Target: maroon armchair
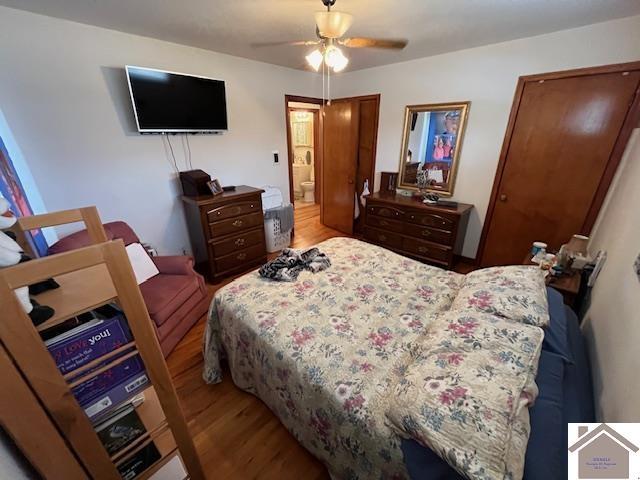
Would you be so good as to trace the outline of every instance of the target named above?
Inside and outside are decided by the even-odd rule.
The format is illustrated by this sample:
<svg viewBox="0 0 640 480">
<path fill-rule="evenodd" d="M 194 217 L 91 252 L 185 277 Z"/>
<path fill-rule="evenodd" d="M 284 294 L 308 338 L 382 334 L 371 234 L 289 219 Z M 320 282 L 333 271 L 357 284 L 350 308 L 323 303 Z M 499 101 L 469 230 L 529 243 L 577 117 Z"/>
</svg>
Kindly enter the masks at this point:
<svg viewBox="0 0 640 480">
<path fill-rule="evenodd" d="M 160 342 L 161 348 L 165 358 L 189 330 L 206 312 L 208 308 L 207 292 L 203 277 L 194 271 L 192 258 L 187 256 L 157 256 L 152 258 L 160 273 L 141 284 L 140 289 Z M 55 254 L 91 245 L 87 230 L 82 230 L 61 239 L 49 248 L 48 255 Z M 139 243 L 139 238 L 126 222 L 117 221 L 103 224 L 108 240 L 122 239 L 125 244 Z"/>
</svg>

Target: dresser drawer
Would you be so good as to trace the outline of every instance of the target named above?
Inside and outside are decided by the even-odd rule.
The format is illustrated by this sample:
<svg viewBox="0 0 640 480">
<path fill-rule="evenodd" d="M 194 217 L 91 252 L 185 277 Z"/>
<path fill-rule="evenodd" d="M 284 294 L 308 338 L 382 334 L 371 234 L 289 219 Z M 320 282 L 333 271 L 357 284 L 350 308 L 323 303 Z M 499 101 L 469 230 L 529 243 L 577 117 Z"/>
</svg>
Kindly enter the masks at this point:
<svg viewBox="0 0 640 480">
<path fill-rule="evenodd" d="M 404 226 L 404 233 L 411 236 L 419 239 L 426 240 L 448 246 L 453 246 L 454 240 L 452 231 L 438 229 L 407 223 Z"/>
<path fill-rule="evenodd" d="M 411 238 L 405 237 L 403 242 L 402 249 L 407 252 L 439 262 L 444 263 L 449 263 L 451 253 L 451 249 L 443 247 Z"/>
<path fill-rule="evenodd" d="M 254 213 L 240 217 L 232 218 L 209 224 L 210 232 L 212 237 L 217 237 L 237 232 L 245 231 L 251 228 L 254 228 L 258 226 L 263 226 L 263 215 L 261 210 L 260 212 Z"/>
<path fill-rule="evenodd" d="M 366 227 L 365 231 L 365 235 L 367 239 L 371 241 L 384 247 L 388 247 L 392 248 L 401 249 L 402 247 L 402 237 L 401 235 L 369 227 Z"/>
<path fill-rule="evenodd" d="M 262 227 L 257 229 L 236 234 L 224 240 L 215 242 L 211 244 L 213 251 L 215 257 L 220 257 L 246 248 L 255 245 L 264 243 L 264 231 Z"/>
<path fill-rule="evenodd" d="M 367 215 L 366 220 L 367 225 L 389 231 L 399 232 L 403 232 L 403 222 L 389 219 L 382 217 L 371 215 Z"/>
<path fill-rule="evenodd" d="M 212 209 L 207 212 L 208 222 L 215 222 L 232 217 L 239 216 L 261 211 L 262 207 L 259 198 L 254 201 L 241 202 L 225 205 Z"/>
<path fill-rule="evenodd" d="M 367 212 L 370 215 L 374 215 L 382 217 L 396 219 L 400 220 L 403 219 L 405 214 L 404 211 L 391 207 L 384 206 L 378 205 L 372 205 L 368 207 Z"/>
<path fill-rule="evenodd" d="M 265 245 L 261 243 L 228 255 L 223 256 L 215 259 L 216 272 L 222 272 L 242 267 L 251 261 L 257 259 L 266 255 Z"/>
<path fill-rule="evenodd" d="M 405 217 L 408 222 L 416 224 L 448 230 L 453 230 L 457 220 L 457 216 L 451 216 L 444 214 L 412 211 L 407 213 Z"/>
</svg>

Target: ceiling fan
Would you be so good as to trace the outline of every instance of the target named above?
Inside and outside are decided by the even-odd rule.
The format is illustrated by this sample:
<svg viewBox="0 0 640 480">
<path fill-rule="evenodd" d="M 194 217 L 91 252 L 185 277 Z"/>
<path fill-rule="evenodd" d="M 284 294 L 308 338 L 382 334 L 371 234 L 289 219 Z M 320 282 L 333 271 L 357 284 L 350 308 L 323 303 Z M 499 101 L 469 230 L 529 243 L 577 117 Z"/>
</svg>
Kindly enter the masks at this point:
<svg viewBox="0 0 640 480">
<path fill-rule="evenodd" d="M 327 10 L 315 13 L 316 29 L 317 40 L 261 43 L 253 45 L 260 47 L 286 45 L 309 46 L 317 46 L 317 48 L 306 56 L 307 63 L 317 72 L 323 63 L 335 72 L 340 72 L 346 67 L 349 61 L 339 47 L 356 48 L 403 49 L 409 42 L 405 39 L 387 39 L 356 37 L 343 37 L 353 22 L 353 16 L 347 13 L 331 10 L 337 0 L 321 0 Z"/>
</svg>

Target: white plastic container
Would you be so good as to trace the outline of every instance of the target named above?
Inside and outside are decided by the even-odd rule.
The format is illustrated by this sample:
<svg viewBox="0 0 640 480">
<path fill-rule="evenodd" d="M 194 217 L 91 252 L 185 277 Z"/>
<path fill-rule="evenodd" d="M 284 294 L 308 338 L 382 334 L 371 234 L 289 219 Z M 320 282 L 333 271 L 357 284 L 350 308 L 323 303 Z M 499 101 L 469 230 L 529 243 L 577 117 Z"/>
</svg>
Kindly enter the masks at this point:
<svg viewBox="0 0 640 480">
<path fill-rule="evenodd" d="M 284 233 L 280 231 L 280 221 L 277 219 L 267 219 L 264 224 L 265 232 L 266 249 L 270 253 L 279 252 L 290 245 L 291 239 L 291 231 L 286 232 Z"/>
<path fill-rule="evenodd" d="M 276 187 L 268 186 L 263 187 L 264 191 L 261 196 L 262 200 L 263 211 L 282 206 L 283 204 L 283 196 L 281 191 Z"/>
<path fill-rule="evenodd" d="M 266 248 L 269 253 L 279 252 L 290 245 L 291 241 L 291 231 L 286 232 L 282 232 L 280 228 L 280 221 L 277 219 L 266 219 L 264 225 Z M 283 206 L 283 198 L 282 193 L 277 187 L 263 187 L 265 191 L 262 196 L 263 211 Z"/>
</svg>

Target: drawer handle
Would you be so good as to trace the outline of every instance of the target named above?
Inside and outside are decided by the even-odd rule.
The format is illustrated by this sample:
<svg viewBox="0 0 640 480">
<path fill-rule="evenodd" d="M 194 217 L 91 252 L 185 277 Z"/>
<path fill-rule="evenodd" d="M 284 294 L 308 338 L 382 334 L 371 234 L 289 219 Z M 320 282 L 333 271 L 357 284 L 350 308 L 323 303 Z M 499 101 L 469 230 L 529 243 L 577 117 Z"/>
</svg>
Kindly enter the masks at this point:
<svg viewBox="0 0 640 480">
<path fill-rule="evenodd" d="M 423 235 L 421 236 L 427 237 L 431 235 L 431 232 L 430 231 L 425 229 L 426 230 L 422 230 L 421 234 Z"/>
<path fill-rule="evenodd" d="M 236 257 L 238 260 L 242 260 L 246 259 L 246 253 L 241 253 L 236 256 Z"/>
<path fill-rule="evenodd" d="M 218 216 L 222 214 L 221 213 L 223 212 L 219 211 L 217 213 Z"/>
<path fill-rule="evenodd" d="M 250 204 L 250 208 L 254 208 L 254 204 Z"/>
<path fill-rule="evenodd" d="M 239 238 L 234 241 L 235 245 L 239 247 L 244 245 L 245 243 L 245 239 L 243 238 Z"/>
<path fill-rule="evenodd" d="M 384 220 L 380 220 L 379 224 L 382 226 L 387 226 L 390 224 Z"/>
<path fill-rule="evenodd" d="M 380 241 L 386 241 L 387 239 L 388 238 L 384 235 L 379 235 L 378 238 Z"/>
<path fill-rule="evenodd" d="M 243 221 L 239 219 L 236 219 L 232 224 L 233 226 L 238 227 L 242 226 L 243 225 Z"/>
<path fill-rule="evenodd" d="M 429 249 L 427 247 L 421 246 L 418 249 L 418 251 L 421 253 L 429 253 Z"/>
</svg>

